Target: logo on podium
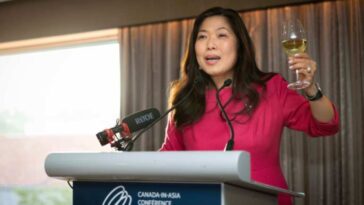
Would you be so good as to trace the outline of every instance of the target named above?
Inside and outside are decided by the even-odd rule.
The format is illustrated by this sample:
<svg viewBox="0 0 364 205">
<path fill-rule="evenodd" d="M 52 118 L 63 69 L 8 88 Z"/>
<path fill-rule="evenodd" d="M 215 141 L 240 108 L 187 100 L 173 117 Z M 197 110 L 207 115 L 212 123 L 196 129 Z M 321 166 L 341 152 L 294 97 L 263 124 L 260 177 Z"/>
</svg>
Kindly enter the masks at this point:
<svg viewBox="0 0 364 205">
<path fill-rule="evenodd" d="M 108 193 L 102 204 L 103 205 L 131 205 L 132 203 L 132 198 L 128 193 L 124 186 L 118 186 L 116 187 Z"/>
</svg>

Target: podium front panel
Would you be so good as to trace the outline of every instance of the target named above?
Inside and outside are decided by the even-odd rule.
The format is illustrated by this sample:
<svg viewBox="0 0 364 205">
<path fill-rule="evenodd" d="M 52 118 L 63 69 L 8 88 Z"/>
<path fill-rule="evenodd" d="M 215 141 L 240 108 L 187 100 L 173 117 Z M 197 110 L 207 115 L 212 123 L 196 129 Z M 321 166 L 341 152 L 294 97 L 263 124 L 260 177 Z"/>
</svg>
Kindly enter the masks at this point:
<svg viewBox="0 0 364 205">
<path fill-rule="evenodd" d="M 129 182 L 91 182 L 75 181 L 73 188 L 73 205 L 112 205 L 116 204 L 131 205 L 212 205 L 221 205 L 222 200 L 221 197 L 221 191 L 222 189 L 221 184 L 196 184 L 174 183 L 151 183 Z"/>
</svg>

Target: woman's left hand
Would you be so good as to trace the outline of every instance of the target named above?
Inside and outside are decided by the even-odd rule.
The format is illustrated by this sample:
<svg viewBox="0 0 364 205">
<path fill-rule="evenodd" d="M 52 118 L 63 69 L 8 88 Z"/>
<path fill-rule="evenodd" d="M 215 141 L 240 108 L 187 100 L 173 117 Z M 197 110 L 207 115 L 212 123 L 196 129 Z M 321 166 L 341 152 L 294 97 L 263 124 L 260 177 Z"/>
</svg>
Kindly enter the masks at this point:
<svg viewBox="0 0 364 205">
<path fill-rule="evenodd" d="M 317 91 L 317 89 L 314 83 L 313 83 L 316 70 L 317 70 L 317 65 L 315 61 L 311 59 L 309 55 L 306 53 L 299 53 L 301 54 L 296 54 L 293 56 L 289 57 L 289 69 L 293 71 L 297 70 L 300 74 L 300 79 L 303 80 L 310 82 L 310 86 L 304 89 L 307 95 L 314 95 Z"/>
</svg>

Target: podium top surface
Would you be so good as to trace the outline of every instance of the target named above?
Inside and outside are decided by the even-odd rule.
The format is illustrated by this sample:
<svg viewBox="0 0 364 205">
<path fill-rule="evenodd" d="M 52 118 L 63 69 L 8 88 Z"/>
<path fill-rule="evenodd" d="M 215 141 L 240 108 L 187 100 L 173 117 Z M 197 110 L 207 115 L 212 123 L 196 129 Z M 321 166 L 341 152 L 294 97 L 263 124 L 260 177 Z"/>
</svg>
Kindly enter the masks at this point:
<svg viewBox="0 0 364 205">
<path fill-rule="evenodd" d="M 187 151 L 171 152 L 130 152 L 70 153 L 52 153 L 48 155 L 45 161 L 45 169 L 48 176 L 64 180 L 91 181 L 129 181 L 152 182 L 168 182 L 203 183 L 227 183 L 247 188 L 274 194 L 283 193 L 297 197 L 303 197 L 304 193 L 299 193 L 255 182 L 251 180 L 250 173 L 250 156 L 248 152 L 236 151 L 223 152 L 219 151 Z"/>
</svg>

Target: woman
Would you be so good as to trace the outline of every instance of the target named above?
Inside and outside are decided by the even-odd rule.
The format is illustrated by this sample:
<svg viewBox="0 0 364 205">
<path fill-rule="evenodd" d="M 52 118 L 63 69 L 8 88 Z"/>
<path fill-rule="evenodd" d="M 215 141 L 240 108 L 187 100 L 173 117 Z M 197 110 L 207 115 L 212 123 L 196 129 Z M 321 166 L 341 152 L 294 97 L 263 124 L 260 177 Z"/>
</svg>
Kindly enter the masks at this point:
<svg viewBox="0 0 364 205">
<path fill-rule="evenodd" d="M 198 16 L 195 21 L 185 59 L 181 67 L 181 78 L 172 85 L 170 96 L 170 105 L 173 106 L 186 97 L 170 116 L 166 130 L 166 138 L 161 150 L 223 150 L 229 138 L 228 128 L 219 108 L 215 96 L 218 88 L 222 88 L 225 80 L 232 79 L 232 86 L 221 89 L 219 96 L 234 129 L 235 135 L 235 144 L 232 150 L 242 150 L 250 152 L 251 158 L 251 176 L 253 180 L 267 184 L 287 189 L 287 185 L 280 167 L 279 156 L 281 134 L 285 126 L 297 130 L 303 131 L 312 136 L 332 135 L 338 131 L 338 115 L 333 105 L 327 97 L 322 95 L 317 85 L 313 81 L 316 70 L 316 63 L 306 54 L 300 54 L 290 58 L 289 63 L 290 69 L 299 71 L 303 77 L 311 83 L 304 91 L 306 98 L 298 93 L 287 88 L 287 83 L 280 75 L 272 73 L 265 73 L 259 70 L 255 61 L 255 56 L 252 43 L 242 19 L 235 10 L 220 8 L 211 8 Z M 291 204 L 291 199 L 283 196 L 278 197 L 279 204 Z M 195 83 L 198 78 L 203 79 L 201 83 Z M 188 93 L 192 88 L 192 94 Z"/>
</svg>

